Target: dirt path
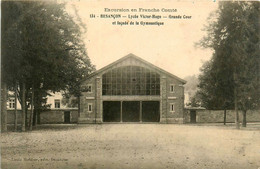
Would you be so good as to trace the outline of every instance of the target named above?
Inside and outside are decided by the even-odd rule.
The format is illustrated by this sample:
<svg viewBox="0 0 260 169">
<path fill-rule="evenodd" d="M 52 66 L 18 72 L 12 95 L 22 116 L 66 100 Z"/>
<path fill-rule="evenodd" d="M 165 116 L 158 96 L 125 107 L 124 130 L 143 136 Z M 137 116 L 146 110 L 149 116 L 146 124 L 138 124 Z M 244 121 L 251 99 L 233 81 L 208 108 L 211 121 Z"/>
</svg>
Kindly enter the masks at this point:
<svg viewBox="0 0 260 169">
<path fill-rule="evenodd" d="M 68 130 L 61 127 L 55 130 L 51 129 L 42 129 L 28 133 L 5 133 L 1 135 L 1 144 L 2 168 L 22 168 L 26 169 L 35 168 L 56 168 L 65 169 L 78 168 L 103 169 L 116 168 L 120 169 L 125 168 L 148 168 L 146 169 L 155 168 L 157 169 L 162 168 L 217 168 L 215 169 L 224 168 L 249 168 L 256 169 L 260 167 L 260 129 L 244 130 L 236 130 L 231 127 L 209 126 L 168 125 L 158 124 L 104 124 L 102 125 L 87 125 L 73 126 Z"/>
</svg>

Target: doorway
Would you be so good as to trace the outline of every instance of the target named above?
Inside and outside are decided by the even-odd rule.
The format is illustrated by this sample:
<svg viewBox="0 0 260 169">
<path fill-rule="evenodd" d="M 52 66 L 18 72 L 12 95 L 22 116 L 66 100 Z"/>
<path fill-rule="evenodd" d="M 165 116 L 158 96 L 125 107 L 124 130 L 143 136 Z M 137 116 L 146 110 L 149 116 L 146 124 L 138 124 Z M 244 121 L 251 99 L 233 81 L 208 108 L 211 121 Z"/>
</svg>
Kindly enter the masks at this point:
<svg viewBox="0 0 260 169">
<path fill-rule="evenodd" d="M 120 109 L 121 104 L 120 101 L 104 101 L 103 104 L 103 122 L 120 122 L 120 111 L 121 107 Z"/>
<path fill-rule="evenodd" d="M 70 111 L 65 111 L 64 114 L 64 123 L 70 123 Z"/>
<path fill-rule="evenodd" d="M 160 122 L 160 101 L 103 101 L 103 122 Z"/>
<path fill-rule="evenodd" d="M 145 122 L 159 122 L 160 120 L 160 109 L 159 111 L 160 106 L 160 102 L 158 101 L 143 101 L 142 104 L 142 121 Z"/>
<path fill-rule="evenodd" d="M 196 110 L 190 110 L 190 123 L 196 123 Z"/>
<path fill-rule="evenodd" d="M 140 102 L 138 101 L 123 101 L 122 106 L 122 118 L 123 122 L 139 122 L 140 120 Z"/>
</svg>

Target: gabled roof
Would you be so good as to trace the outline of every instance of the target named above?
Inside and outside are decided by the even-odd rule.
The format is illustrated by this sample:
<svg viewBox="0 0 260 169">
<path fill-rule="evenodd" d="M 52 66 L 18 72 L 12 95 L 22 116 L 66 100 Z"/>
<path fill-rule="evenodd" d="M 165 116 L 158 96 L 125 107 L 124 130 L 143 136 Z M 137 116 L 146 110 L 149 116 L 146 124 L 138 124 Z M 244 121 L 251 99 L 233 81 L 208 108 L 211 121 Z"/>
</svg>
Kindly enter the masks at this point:
<svg viewBox="0 0 260 169">
<path fill-rule="evenodd" d="M 127 55 L 108 65 L 94 72 L 88 76 L 85 80 L 86 80 L 100 73 L 101 72 L 102 72 L 119 63 L 129 58 L 133 58 L 141 62 L 142 62 L 150 67 L 151 67 L 157 70 L 174 78 L 185 84 L 186 82 L 186 81 L 166 71 L 152 64 L 137 56 L 131 53 Z"/>
</svg>

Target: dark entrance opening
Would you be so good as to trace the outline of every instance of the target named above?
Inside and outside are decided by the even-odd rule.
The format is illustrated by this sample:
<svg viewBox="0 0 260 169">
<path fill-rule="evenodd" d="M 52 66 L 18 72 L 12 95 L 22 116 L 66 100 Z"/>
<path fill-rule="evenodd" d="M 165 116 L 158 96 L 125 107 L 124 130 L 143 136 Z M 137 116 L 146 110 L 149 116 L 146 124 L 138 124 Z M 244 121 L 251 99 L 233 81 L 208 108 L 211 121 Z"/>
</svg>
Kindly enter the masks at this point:
<svg viewBox="0 0 260 169">
<path fill-rule="evenodd" d="M 196 110 L 190 110 L 190 123 L 196 123 Z"/>
<path fill-rule="evenodd" d="M 120 122 L 120 112 L 121 106 L 119 101 L 104 101 L 103 104 L 103 122 Z"/>
<path fill-rule="evenodd" d="M 140 102 L 138 101 L 124 101 L 122 104 L 122 116 L 123 122 L 139 122 L 140 120 Z"/>
<path fill-rule="evenodd" d="M 65 111 L 64 114 L 64 123 L 70 123 L 70 111 Z"/>
<path fill-rule="evenodd" d="M 160 113 L 159 108 L 160 106 L 159 101 L 143 101 L 142 104 L 142 121 L 145 122 L 159 122 L 160 120 Z"/>
</svg>

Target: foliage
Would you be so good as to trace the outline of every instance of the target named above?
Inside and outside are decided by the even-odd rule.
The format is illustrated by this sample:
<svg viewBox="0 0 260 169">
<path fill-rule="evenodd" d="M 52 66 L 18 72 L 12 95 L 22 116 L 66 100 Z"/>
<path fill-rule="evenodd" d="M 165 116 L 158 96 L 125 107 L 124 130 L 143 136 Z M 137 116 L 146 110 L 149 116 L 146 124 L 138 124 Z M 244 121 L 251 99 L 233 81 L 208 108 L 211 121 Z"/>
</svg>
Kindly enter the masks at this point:
<svg viewBox="0 0 260 169">
<path fill-rule="evenodd" d="M 220 2 L 218 11 L 215 14 L 216 18 L 211 17 L 211 21 L 206 29 L 208 36 L 204 37 L 199 44 L 199 46 L 212 48 L 214 52 L 212 60 L 207 63 L 202 70 L 203 74 L 200 76 L 199 93 L 206 107 L 222 108 L 226 109 L 232 107 L 234 107 L 236 111 L 236 125 L 239 129 L 239 122 L 238 109 L 242 110 L 243 114 L 243 126 L 246 127 L 246 111 L 249 109 L 259 109 L 260 93 L 259 79 L 260 73 L 259 65 L 260 61 L 259 46 L 259 22 L 260 4 L 257 2 L 240 2 L 236 1 L 234 2 Z"/>
<path fill-rule="evenodd" d="M 199 44 L 200 46 L 205 47 L 212 48 L 214 52 L 213 58 L 202 67 L 202 75 L 200 76 L 199 93 L 202 97 L 203 103 L 207 105 L 206 107 L 222 108 L 223 107 L 234 107 L 233 104 L 238 105 L 238 108 L 244 111 L 250 109 L 259 108 L 259 64 L 260 60 L 259 55 L 259 2 L 219 2 L 219 8 L 215 14 L 211 16 L 211 21 L 205 30 L 207 31 L 208 35 L 201 40 Z"/>
<path fill-rule="evenodd" d="M 46 97 L 50 91 L 54 92 L 62 90 L 67 90 L 73 94 L 79 95 L 79 88 L 80 80 L 87 76 L 94 68 L 87 55 L 85 45 L 82 40 L 82 33 L 85 28 L 81 24 L 77 24 L 74 18 L 66 12 L 64 3 L 46 2 L 39 1 L 35 2 L 26 2 L 4 1 L 2 4 L 2 65 L 2 72 L 6 83 L 10 86 L 14 85 L 17 81 L 19 85 L 19 99 L 21 103 L 22 94 L 21 87 L 23 83 L 26 84 L 26 100 L 29 104 L 30 102 L 32 88 L 34 87 L 36 104 L 38 106 L 44 105 Z"/>
<path fill-rule="evenodd" d="M 232 109 L 233 107 L 233 87 L 232 78 L 232 71 L 228 70 L 227 67 L 220 63 L 215 63 L 219 60 L 218 59 L 214 57 L 209 61 L 204 63 L 204 64 L 201 69 L 202 74 L 199 76 L 199 80 L 198 91 L 196 94 L 197 99 L 201 101 L 201 106 L 210 109 L 218 110 L 219 109 Z M 217 68 L 215 65 L 222 65 L 222 69 Z M 221 62 L 224 63 L 226 62 Z"/>
</svg>

